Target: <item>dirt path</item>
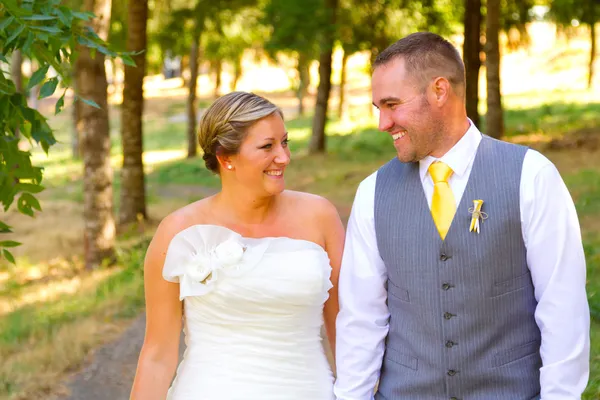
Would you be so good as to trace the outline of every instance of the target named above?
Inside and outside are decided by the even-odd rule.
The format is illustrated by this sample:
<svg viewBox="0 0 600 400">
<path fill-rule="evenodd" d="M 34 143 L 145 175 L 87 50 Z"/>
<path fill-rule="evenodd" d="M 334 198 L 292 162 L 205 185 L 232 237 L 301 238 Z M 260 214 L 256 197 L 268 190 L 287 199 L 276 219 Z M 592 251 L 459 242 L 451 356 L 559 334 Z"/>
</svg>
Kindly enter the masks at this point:
<svg viewBox="0 0 600 400">
<path fill-rule="evenodd" d="M 91 361 L 83 370 L 77 373 L 64 383 L 70 394 L 54 399 L 57 400 L 128 400 L 136 369 L 139 353 L 144 339 L 145 317 L 141 314 L 117 340 L 101 347 L 92 354 Z M 183 353 L 184 347 L 182 338 L 180 348 L 180 358 Z"/>
</svg>

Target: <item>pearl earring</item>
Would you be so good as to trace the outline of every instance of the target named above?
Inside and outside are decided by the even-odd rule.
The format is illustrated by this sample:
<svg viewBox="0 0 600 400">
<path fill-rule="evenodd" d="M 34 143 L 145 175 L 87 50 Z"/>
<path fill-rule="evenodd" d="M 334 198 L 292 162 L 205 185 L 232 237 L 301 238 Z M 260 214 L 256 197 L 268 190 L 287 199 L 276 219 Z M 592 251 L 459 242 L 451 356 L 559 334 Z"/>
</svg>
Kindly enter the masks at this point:
<svg viewBox="0 0 600 400">
<path fill-rule="evenodd" d="M 228 165 L 227 168 L 230 170 L 233 168 L 232 165 Z"/>
</svg>

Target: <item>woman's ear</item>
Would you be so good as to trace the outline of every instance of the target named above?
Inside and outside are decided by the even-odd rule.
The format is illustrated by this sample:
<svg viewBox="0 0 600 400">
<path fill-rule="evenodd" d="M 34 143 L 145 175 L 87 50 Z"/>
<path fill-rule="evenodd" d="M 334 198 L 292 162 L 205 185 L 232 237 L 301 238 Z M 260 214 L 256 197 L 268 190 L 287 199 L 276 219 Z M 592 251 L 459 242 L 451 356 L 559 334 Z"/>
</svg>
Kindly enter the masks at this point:
<svg viewBox="0 0 600 400">
<path fill-rule="evenodd" d="M 220 166 L 221 171 L 230 170 L 234 170 L 233 160 L 232 157 L 219 152 L 216 156 Z"/>
</svg>

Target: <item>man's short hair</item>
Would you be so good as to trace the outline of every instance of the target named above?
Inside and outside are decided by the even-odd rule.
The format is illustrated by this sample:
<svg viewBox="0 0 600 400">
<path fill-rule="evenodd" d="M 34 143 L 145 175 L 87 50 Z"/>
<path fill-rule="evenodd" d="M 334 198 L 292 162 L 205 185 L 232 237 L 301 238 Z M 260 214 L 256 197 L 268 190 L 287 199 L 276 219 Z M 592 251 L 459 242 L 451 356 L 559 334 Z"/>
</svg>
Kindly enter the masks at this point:
<svg viewBox="0 0 600 400">
<path fill-rule="evenodd" d="M 465 71 L 464 64 L 458 51 L 451 43 L 440 36 L 430 32 L 418 32 L 409 35 L 399 40 L 387 48 L 378 55 L 373 65 L 373 69 L 386 64 L 397 58 L 404 58 L 406 70 L 409 76 L 414 77 L 417 83 L 421 83 L 423 90 L 432 78 L 443 77 L 449 81 L 453 88 L 460 96 L 464 95 L 465 81 Z"/>
</svg>

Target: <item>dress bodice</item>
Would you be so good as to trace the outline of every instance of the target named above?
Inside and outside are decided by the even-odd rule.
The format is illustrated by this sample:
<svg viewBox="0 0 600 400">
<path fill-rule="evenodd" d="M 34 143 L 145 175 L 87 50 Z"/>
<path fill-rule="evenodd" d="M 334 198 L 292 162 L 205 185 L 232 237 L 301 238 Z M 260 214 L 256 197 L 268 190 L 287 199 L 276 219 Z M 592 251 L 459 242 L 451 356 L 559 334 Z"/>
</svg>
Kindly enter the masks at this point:
<svg viewBox="0 0 600 400">
<path fill-rule="evenodd" d="M 321 246 L 309 241 L 284 237 L 246 238 L 227 228 L 211 225 L 195 225 L 178 233 L 172 240 L 167 252 L 163 273 L 165 279 L 180 284 L 180 298 L 184 303 L 184 327 L 187 349 L 168 399 L 284 399 L 297 400 L 304 399 L 332 399 L 332 374 L 323 351 L 320 335 L 323 305 L 328 296 L 331 269 L 327 254 Z"/>
</svg>

